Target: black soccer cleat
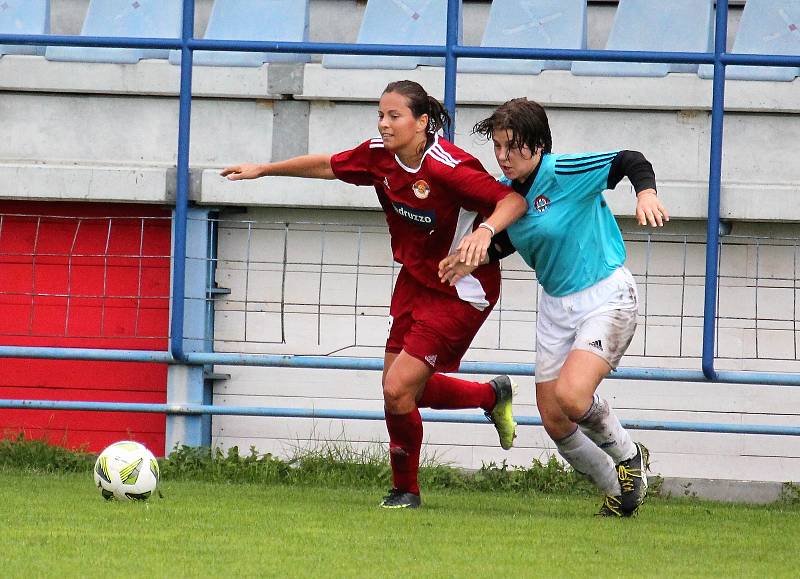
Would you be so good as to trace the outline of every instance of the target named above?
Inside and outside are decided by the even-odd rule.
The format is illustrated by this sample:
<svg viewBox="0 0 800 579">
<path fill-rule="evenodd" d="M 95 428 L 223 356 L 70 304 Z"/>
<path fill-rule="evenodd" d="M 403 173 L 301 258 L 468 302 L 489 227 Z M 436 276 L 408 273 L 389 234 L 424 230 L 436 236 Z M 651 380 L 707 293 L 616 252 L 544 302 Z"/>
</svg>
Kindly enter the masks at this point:
<svg viewBox="0 0 800 579">
<path fill-rule="evenodd" d="M 620 497 L 616 496 L 607 495 L 599 511 L 595 516 L 608 517 L 615 517 L 619 518 L 625 516 L 620 508 L 621 504 Z"/>
<path fill-rule="evenodd" d="M 621 462 L 616 466 L 621 490 L 620 501 L 620 511 L 627 517 L 634 516 L 646 497 L 648 488 L 647 471 L 649 467 L 649 450 L 640 443 L 635 443 L 638 453 L 632 458 Z"/>
<path fill-rule="evenodd" d="M 421 506 L 421 496 L 410 492 L 402 491 L 394 488 L 383 498 L 380 506 L 385 509 L 401 509 L 406 508 L 415 509 Z"/>
</svg>

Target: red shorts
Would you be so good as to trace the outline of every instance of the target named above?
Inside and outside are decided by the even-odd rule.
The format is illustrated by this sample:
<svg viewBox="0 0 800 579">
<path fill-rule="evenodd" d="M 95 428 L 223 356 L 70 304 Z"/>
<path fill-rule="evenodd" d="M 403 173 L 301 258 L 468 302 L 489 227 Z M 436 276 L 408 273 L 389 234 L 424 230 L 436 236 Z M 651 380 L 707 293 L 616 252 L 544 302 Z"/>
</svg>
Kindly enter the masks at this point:
<svg viewBox="0 0 800 579">
<path fill-rule="evenodd" d="M 421 284 L 401 268 L 393 293 L 390 310 L 390 328 L 385 350 L 391 354 L 403 351 L 426 364 L 437 372 L 452 372 L 457 370 L 463 357 L 472 341 L 494 306 L 496 299 L 489 299 L 490 305 L 482 311 L 455 296 L 431 289 Z"/>
</svg>

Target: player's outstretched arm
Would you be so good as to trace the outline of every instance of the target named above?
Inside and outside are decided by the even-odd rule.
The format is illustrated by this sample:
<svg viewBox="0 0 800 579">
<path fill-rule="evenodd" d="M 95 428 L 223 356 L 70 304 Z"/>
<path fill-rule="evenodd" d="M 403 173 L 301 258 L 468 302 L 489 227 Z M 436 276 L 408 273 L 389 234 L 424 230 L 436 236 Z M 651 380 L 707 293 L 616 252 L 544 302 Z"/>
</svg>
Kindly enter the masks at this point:
<svg viewBox="0 0 800 579">
<path fill-rule="evenodd" d="M 260 164 L 243 164 L 226 167 L 220 172 L 221 176 L 226 177 L 230 180 L 254 179 L 266 176 L 281 176 L 302 177 L 324 179 L 336 179 L 332 168 L 330 155 L 303 155 L 286 160 L 272 163 Z"/>
<path fill-rule="evenodd" d="M 652 165 L 640 151 L 622 150 L 616 156 L 612 162 L 608 177 L 607 189 L 614 189 L 623 177 L 628 177 L 637 195 L 636 217 L 640 225 L 649 225 L 653 227 L 662 227 L 665 221 L 669 221 L 669 215 L 657 195 L 655 174 Z"/>
</svg>

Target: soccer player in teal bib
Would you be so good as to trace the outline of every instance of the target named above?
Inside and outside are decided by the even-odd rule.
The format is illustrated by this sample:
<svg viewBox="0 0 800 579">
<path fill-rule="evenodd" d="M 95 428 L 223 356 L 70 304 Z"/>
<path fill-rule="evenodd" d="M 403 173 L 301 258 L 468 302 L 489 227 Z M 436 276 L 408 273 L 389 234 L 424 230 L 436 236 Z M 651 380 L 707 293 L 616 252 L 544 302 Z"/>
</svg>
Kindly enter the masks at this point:
<svg viewBox="0 0 800 579">
<path fill-rule="evenodd" d="M 553 154 L 551 133 L 545 111 L 538 103 L 522 98 L 505 102 L 489 117 L 476 124 L 473 132 L 492 140 L 496 159 L 503 173 L 501 180 L 526 197 L 529 207 L 526 214 L 493 239 L 487 259 L 496 260 L 517 251 L 536 274 L 543 291 L 539 304 L 536 335 L 536 399 L 544 427 L 564 459 L 577 471 L 589 477 L 606 496 L 599 514 L 606 516 L 633 516 L 646 496 L 649 452 L 641 443 L 635 443 L 614 414 L 608 402 L 595 393 L 601 381 L 618 364 L 634 335 L 638 305 L 636 282 L 625 266 L 626 251 L 620 230 L 604 198 L 603 191 L 614 188 L 624 176 L 632 182 L 637 196 L 636 218 L 641 225 L 662 226 L 669 218 L 657 195 L 654 171 L 642 154 L 633 150 L 583 154 Z M 473 269 L 454 254 L 439 263 L 441 281 L 453 284 Z"/>
</svg>

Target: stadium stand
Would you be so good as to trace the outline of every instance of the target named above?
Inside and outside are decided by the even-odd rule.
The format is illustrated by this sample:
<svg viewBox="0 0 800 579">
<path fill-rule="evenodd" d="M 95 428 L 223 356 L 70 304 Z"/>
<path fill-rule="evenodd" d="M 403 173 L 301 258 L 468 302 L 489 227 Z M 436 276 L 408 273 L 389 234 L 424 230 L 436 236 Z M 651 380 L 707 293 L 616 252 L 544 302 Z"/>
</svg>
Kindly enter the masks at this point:
<svg viewBox="0 0 800 579">
<path fill-rule="evenodd" d="M 216 0 L 213 6 L 205 33 L 204 38 L 209 39 L 281 41 L 288 42 L 308 41 L 309 25 L 309 0 Z M 310 57 L 306 54 L 274 53 L 265 52 L 195 51 L 193 59 L 194 64 L 214 66 L 235 66 L 258 67 L 267 62 L 308 62 Z M 181 57 L 180 51 L 170 51 L 169 62 L 180 65 Z"/>
<path fill-rule="evenodd" d="M 800 0 L 748 0 L 744 8 L 732 53 L 755 54 L 800 55 Z M 800 74 L 800 67 L 769 67 L 733 65 L 726 67 L 726 78 L 740 80 L 791 81 Z M 713 65 L 700 65 L 699 74 L 702 78 L 713 78 Z"/>
<path fill-rule="evenodd" d="M 447 0 L 369 0 L 364 15 L 356 42 L 368 44 L 426 45 L 443 45 L 446 40 Z M 444 58 L 408 56 L 342 55 L 329 55 L 323 57 L 323 67 L 330 68 L 396 69 L 413 70 L 419 65 L 444 66 Z"/>
<path fill-rule="evenodd" d="M 81 31 L 81 36 L 170 38 L 180 38 L 182 23 L 182 0 L 91 0 Z M 133 64 L 142 59 L 166 59 L 169 55 L 169 49 L 149 49 L 51 46 L 47 48 L 45 56 L 48 60 L 94 62 L 107 62 L 125 64 Z"/>
<path fill-rule="evenodd" d="M 605 49 L 610 50 L 707 52 L 713 48 L 713 0 L 673 0 L 667 3 L 660 0 L 620 0 L 610 34 Z M 575 62 L 572 66 L 572 73 L 576 75 L 601 76 L 639 76 L 660 77 L 672 72 L 697 72 L 699 65 L 693 64 L 603 62 Z"/>
<path fill-rule="evenodd" d="M 495 0 L 491 6 L 488 22 L 480 46 L 491 47 L 586 49 L 586 0 Z M 537 74 L 546 69 L 570 69 L 571 61 L 461 58 L 458 62 L 458 71 L 465 72 L 507 74 Z"/>
<path fill-rule="evenodd" d="M 9 34 L 50 34 L 50 0 L 4 0 L 0 5 L 0 33 Z M 5 54 L 43 55 L 46 47 L 42 46 L 8 45 L 0 45 L 0 57 Z"/>
</svg>

